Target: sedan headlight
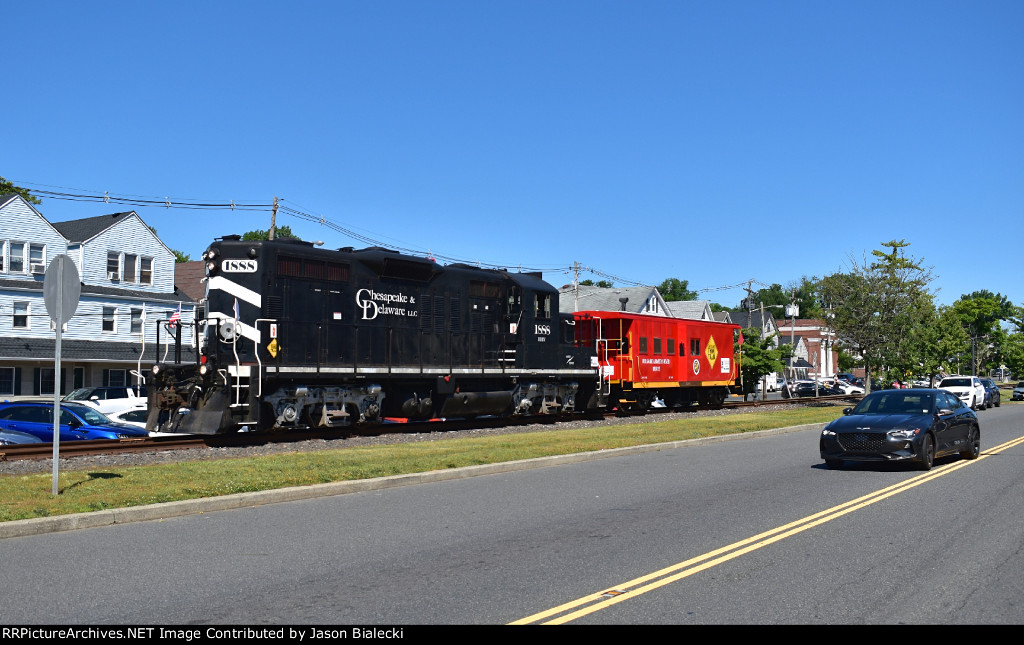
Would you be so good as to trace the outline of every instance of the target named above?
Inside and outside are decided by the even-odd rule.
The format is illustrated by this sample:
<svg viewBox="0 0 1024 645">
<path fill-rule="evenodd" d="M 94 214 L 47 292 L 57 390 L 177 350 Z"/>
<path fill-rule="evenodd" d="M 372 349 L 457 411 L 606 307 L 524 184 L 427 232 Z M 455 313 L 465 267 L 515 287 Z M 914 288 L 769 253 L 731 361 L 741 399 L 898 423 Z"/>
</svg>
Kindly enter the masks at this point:
<svg viewBox="0 0 1024 645">
<path fill-rule="evenodd" d="M 828 437 L 837 435 L 837 433 L 827 428 L 824 428 L 822 432 L 822 436 L 826 436 Z"/>
<path fill-rule="evenodd" d="M 922 432 L 924 428 L 920 428 L 897 429 L 891 430 L 887 432 L 888 439 L 899 441 L 912 439 Z"/>
</svg>

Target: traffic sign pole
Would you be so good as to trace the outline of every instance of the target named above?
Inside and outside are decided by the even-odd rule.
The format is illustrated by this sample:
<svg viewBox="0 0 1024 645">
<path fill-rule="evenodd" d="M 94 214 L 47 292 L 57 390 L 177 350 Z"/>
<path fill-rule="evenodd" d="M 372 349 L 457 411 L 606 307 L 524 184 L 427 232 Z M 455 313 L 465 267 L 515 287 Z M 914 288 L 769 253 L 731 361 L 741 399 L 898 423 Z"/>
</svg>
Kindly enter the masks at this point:
<svg viewBox="0 0 1024 645">
<path fill-rule="evenodd" d="M 62 327 L 75 315 L 81 292 L 81 283 L 77 269 L 69 256 L 62 254 L 54 258 L 47 268 L 44 279 L 44 303 L 56 330 L 54 392 L 52 495 L 58 495 L 60 424 L 60 387 L 62 340 Z"/>
</svg>

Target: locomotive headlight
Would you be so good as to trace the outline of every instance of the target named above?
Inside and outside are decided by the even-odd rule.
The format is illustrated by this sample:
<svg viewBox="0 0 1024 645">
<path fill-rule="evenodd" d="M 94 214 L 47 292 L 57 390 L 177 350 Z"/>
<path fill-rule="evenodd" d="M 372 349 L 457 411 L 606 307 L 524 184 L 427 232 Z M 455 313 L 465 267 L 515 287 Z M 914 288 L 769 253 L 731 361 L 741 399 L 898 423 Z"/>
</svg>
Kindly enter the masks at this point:
<svg viewBox="0 0 1024 645">
<path fill-rule="evenodd" d="M 208 272 L 213 272 L 216 268 L 216 263 L 212 261 L 208 261 L 206 267 Z"/>
<path fill-rule="evenodd" d="M 201 375 L 205 376 L 209 370 L 209 366 L 205 363 L 200 365 L 199 371 L 200 375 Z"/>
<path fill-rule="evenodd" d="M 154 364 L 151 371 L 153 375 L 157 375 L 162 372 L 163 366 L 160 364 Z"/>
</svg>

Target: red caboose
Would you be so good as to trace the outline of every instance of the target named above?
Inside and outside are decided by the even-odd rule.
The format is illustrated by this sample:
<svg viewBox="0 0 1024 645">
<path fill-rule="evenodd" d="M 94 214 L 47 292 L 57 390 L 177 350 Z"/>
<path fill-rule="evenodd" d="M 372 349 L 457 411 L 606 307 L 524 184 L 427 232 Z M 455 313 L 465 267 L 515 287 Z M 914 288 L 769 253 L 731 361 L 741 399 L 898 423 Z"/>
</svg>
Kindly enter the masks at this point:
<svg viewBox="0 0 1024 645">
<path fill-rule="evenodd" d="M 734 324 L 606 311 L 582 311 L 575 314 L 575 340 L 584 347 L 593 349 L 601 375 L 601 394 L 605 396 L 609 406 L 624 409 L 646 409 L 659 399 L 668 407 L 698 403 L 706 405 L 721 405 L 729 395 L 729 386 L 734 384 L 739 374 L 739 366 L 734 359 L 734 335 L 739 326 Z"/>
</svg>

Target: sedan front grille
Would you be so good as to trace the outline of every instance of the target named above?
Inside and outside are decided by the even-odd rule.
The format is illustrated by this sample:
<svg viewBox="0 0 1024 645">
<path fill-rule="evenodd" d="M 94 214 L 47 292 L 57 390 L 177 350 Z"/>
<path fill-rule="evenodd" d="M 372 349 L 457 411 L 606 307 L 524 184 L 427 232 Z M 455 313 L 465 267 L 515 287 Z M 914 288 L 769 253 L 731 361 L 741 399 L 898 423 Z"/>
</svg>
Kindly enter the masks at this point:
<svg viewBox="0 0 1024 645">
<path fill-rule="evenodd" d="M 886 434 L 882 433 L 862 432 L 855 432 L 853 433 L 841 434 L 837 438 L 844 451 L 851 452 L 863 452 L 876 453 L 884 450 L 887 445 Z"/>
</svg>

